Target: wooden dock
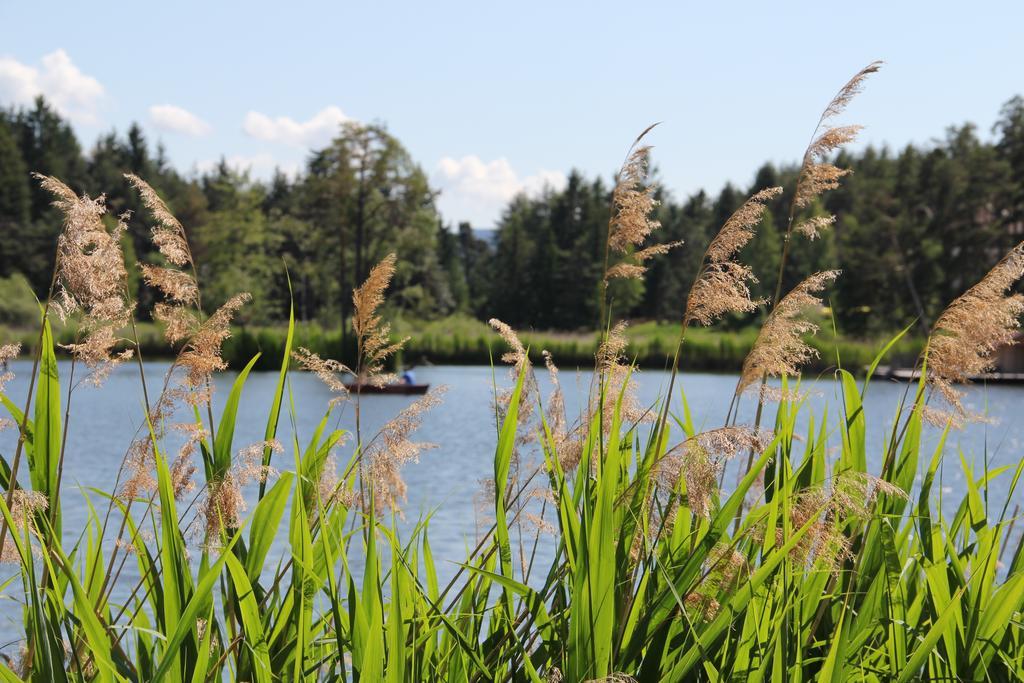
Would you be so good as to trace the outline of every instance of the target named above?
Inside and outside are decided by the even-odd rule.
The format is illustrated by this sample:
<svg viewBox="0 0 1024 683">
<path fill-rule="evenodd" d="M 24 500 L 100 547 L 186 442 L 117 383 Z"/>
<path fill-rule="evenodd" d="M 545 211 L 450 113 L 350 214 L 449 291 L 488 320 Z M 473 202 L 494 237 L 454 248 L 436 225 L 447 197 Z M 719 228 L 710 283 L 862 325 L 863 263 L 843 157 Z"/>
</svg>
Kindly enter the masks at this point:
<svg viewBox="0 0 1024 683">
<path fill-rule="evenodd" d="M 994 372 L 970 377 L 970 382 L 992 384 L 1024 384 L 1024 372 Z M 878 366 L 875 373 L 876 377 L 901 381 L 916 380 L 920 378 L 920 371 L 912 368 L 897 368 L 889 366 Z"/>
</svg>

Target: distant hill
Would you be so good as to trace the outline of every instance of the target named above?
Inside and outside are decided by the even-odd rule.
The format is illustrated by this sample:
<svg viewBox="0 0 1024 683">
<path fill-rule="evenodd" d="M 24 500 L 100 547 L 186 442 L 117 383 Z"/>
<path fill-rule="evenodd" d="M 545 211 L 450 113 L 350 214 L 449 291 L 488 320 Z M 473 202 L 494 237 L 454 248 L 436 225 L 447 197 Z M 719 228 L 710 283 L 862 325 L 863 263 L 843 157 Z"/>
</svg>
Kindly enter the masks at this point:
<svg viewBox="0 0 1024 683">
<path fill-rule="evenodd" d="M 497 229 L 492 227 L 493 228 L 473 228 L 472 230 L 475 237 L 485 242 L 491 247 L 495 246 L 497 238 Z"/>
</svg>

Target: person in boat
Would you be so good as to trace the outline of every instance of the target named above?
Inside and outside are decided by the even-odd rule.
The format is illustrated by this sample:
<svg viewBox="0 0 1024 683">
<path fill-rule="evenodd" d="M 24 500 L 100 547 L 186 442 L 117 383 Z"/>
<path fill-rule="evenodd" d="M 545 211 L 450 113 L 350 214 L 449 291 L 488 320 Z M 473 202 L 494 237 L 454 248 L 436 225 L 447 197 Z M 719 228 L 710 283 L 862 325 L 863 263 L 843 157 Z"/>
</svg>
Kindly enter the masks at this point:
<svg viewBox="0 0 1024 683">
<path fill-rule="evenodd" d="M 416 383 L 414 368 L 416 367 L 411 365 L 403 371 L 401 375 L 401 383 L 408 386 L 415 385 Z"/>
</svg>

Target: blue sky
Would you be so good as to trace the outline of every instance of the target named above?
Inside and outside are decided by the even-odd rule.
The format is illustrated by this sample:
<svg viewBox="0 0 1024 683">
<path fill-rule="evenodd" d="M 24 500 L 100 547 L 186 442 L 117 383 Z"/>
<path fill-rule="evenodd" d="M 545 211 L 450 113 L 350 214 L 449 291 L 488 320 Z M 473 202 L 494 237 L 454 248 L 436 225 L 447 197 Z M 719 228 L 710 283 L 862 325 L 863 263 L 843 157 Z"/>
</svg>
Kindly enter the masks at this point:
<svg viewBox="0 0 1024 683">
<path fill-rule="evenodd" d="M 40 3 L 0 2 L 0 104 L 22 103 L 41 91 L 71 117 L 86 147 L 101 133 L 139 121 L 152 137 L 163 142 L 173 163 L 183 171 L 208 166 L 221 155 L 265 178 L 276 164 L 290 171 L 300 168 L 310 148 L 324 144 L 344 119 L 385 122 L 443 192 L 438 204 L 447 220 L 493 225 L 510 195 L 561 183 L 571 167 L 610 177 L 635 134 L 654 121 L 664 122 L 650 137 L 663 184 L 678 197 L 703 187 L 716 192 L 727 180 L 746 185 L 763 160 L 790 161 L 799 158 L 821 109 L 847 77 L 875 58 L 887 61 L 843 119 L 866 125 L 861 144 L 928 143 L 952 124 L 973 120 L 987 136 L 1003 102 L 1024 90 L 1024 59 L 1019 32 L 1024 23 L 1024 2 L 697 3 L 415 2 L 174 2 Z"/>
</svg>

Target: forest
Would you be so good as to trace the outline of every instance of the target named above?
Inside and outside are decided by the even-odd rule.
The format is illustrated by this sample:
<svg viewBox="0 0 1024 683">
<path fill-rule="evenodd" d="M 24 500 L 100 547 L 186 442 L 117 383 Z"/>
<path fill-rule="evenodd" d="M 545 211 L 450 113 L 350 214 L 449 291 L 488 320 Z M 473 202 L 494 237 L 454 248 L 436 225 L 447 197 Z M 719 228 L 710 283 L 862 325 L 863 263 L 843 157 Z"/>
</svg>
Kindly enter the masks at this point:
<svg viewBox="0 0 1024 683">
<path fill-rule="evenodd" d="M 389 301 L 393 314 L 424 322 L 458 314 L 484 320 L 493 315 L 525 330 L 593 330 L 600 320 L 596 306 L 614 179 L 569 172 L 566 187 L 511 199 L 496 226 L 451 225 L 436 209 L 437 192 L 423 169 L 384 124 L 345 123 L 330 146 L 310 151 L 304 169 L 294 178 L 279 172 L 266 182 L 221 162 L 212 170 L 184 172 L 171 166 L 163 149 L 135 124 L 123 135 L 110 131 L 87 150 L 69 125 L 45 100 L 39 98 L 32 107 L 0 110 L 0 277 L 4 278 L 0 323 L 27 326 L 36 320 L 25 283 L 41 298 L 48 290 L 61 218 L 31 172 L 61 177 L 76 191 L 106 197 L 111 221 L 130 211 L 124 247 L 128 262 L 160 260 L 150 240 L 150 222 L 122 174 L 130 172 L 148 180 L 187 228 L 206 308 L 213 310 L 238 290 L 250 291 L 254 303 L 240 312 L 240 325 L 272 326 L 285 322 L 292 299 L 297 319 L 330 331 L 351 317 L 351 292 L 385 254 L 395 252 L 399 258 Z M 824 194 L 809 211 L 837 215 L 836 225 L 816 239 L 795 241 L 783 274 L 786 290 L 808 272 L 839 267 L 843 272 L 826 299 L 840 334 L 853 338 L 882 335 L 916 320 L 924 334 L 945 303 L 982 275 L 1024 235 L 1024 98 L 1007 100 L 991 132 L 967 123 L 952 126 L 928 145 L 841 151 L 836 164 L 853 170 L 837 190 Z M 793 187 L 799 165 L 765 164 L 755 171 L 751 184 L 681 197 L 659 185 L 655 217 L 661 224 L 654 242 L 683 241 L 683 246 L 651 261 L 645 280 L 616 280 L 609 294 L 615 315 L 644 320 L 678 321 L 701 260 L 703 247 L 747 196 L 769 186 Z M 787 218 L 785 204 L 770 204 L 756 237 L 741 254 L 759 278 L 754 297 L 771 296 Z M 130 274 L 140 319 L 148 318 L 155 298 L 136 271 Z M 724 322 L 734 330 L 751 323 L 737 318 Z M 651 179 L 657 184 L 659 160 L 655 154 Z"/>
</svg>

